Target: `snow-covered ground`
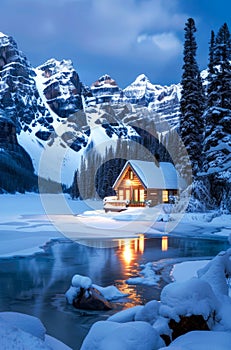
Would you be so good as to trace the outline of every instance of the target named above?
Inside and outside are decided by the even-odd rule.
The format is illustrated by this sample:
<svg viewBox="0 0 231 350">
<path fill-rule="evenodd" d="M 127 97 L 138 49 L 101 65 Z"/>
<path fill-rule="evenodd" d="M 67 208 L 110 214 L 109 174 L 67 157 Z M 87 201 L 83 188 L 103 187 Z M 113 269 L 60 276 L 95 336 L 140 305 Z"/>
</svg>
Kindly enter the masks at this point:
<svg viewBox="0 0 231 350">
<path fill-rule="evenodd" d="M 0 312 L 0 348 L 3 350 L 12 350 L 10 349 L 20 350 L 27 349 L 34 350 L 38 349 L 43 350 L 71 350 L 71 348 L 54 338 L 47 334 L 44 326 L 40 320 L 36 317 L 20 313 L 14 312 Z"/>
<path fill-rule="evenodd" d="M 165 206 L 160 206 L 153 208 L 129 208 L 125 211 L 120 213 L 111 212 L 105 213 L 103 209 L 103 202 L 94 200 L 79 201 L 70 199 L 68 195 L 46 194 L 42 195 L 30 193 L 13 195 L 5 194 L 0 196 L 0 256 L 4 257 L 16 255 L 26 255 L 41 251 L 42 247 L 52 239 L 68 237 L 69 238 L 82 241 L 89 238 L 123 238 L 135 236 L 139 233 L 145 233 L 149 235 L 157 235 L 170 234 L 200 236 L 204 235 L 223 236 L 229 236 L 231 229 L 231 215 L 226 215 L 218 216 L 217 213 L 199 214 L 168 214 L 169 208 Z"/>
<path fill-rule="evenodd" d="M 102 201 L 72 201 L 68 195 L 42 195 L 29 193 L 15 195 L 5 194 L 0 196 L 0 257 L 22 256 L 41 251 L 43 246 L 52 239 L 61 239 L 67 236 L 76 239 L 94 237 L 124 237 L 133 236 L 137 233 L 145 233 L 149 235 L 188 235 L 197 236 L 210 235 L 214 237 L 229 236 L 231 229 L 231 215 L 219 215 L 215 212 L 206 214 L 172 214 L 170 208 L 161 206 L 154 208 L 130 208 L 124 212 L 118 213 L 104 213 Z M 227 293 L 222 292 L 227 288 L 224 272 L 231 274 L 230 259 L 231 252 L 227 254 L 221 254 L 211 263 L 207 261 L 182 262 L 174 265 L 173 276 L 176 282 L 169 285 L 162 292 L 160 302 L 152 301 L 143 306 L 127 310 L 125 314 L 117 314 L 103 323 L 98 322 L 93 326 L 83 344 L 82 349 L 92 349 L 92 343 L 95 349 L 121 348 L 132 349 L 159 349 L 165 345 L 159 335 L 167 325 L 166 321 L 173 315 L 177 316 L 184 306 L 186 315 L 196 308 L 207 316 L 206 312 L 212 313 L 214 309 L 219 317 L 214 321 L 213 332 L 193 332 L 177 339 L 167 349 L 178 349 L 182 348 L 195 349 L 204 349 L 219 345 L 221 350 L 228 350 L 231 339 L 231 326 L 230 317 L 231 303 Z M 0 318 L 1 330 L 0 338 L 13 346 L 16 339 L 40 348 L 69 349 L 44 333 L 43 339 L 37 335 L 32 333 L 31 327 L 24 329 L 25 321 L 21 320 L 19 326 Z M 148 268 L 152 266 L 146 264 L 143 269 L 144 277 L 153 278 Z M 145 333 L 146 344 L 142 342 Z M 14 333 L 16 338 L 11 338 Z M 189 278 L 199 275 L 193 279 Z M 195 289 L 195 293 L 190 294 Z M 182 304 L 184 298 L 186 302 Z"/>
<path fill-rule="evenodd" d="M 203 266 L 198 262 L 196 267 L 200 269 L 197 272 L 191 268 L 187 280 L 176 281 L 165 286 L 161 292 L 160 301 L 153 300 L 142 306 L 140 305 L 120 312 L 110 317 L 105 321 L 96 322 L 90 330 L 82 345 L 81 350 L 95 349 L 102 350 L 112 349 L 165 350 L 179 350 L 183 349 L 194 350 L 229 350 L 231 339 L 231 321 L 230 317 L 231 305 L 231 300 L 228 294 L 228 290 L 227 277 L 231 277 L 231 248 L 224 252 L 222 252 L 206 264 L 204 262 Z M 198 322 L 196 329 L 190 320 L 191 316 L 198 317 L 200 315 L 206 323 L 206 327 L 211 331 L 204 330 L 200 330 Z M 185 319 L 182 326 L 183 332 L 179 334 L 174 334 L 174 324 L 169 320 L 174 320 L 175 323 L 180 324 L 182 317 Z M 173 342 L 166 348 L 163 339 L 163 335 L 167 336 Z M 185 271 L 187 266 L 180 266 L 181 271 Z M 187 327 L 185 322 L 186 318 L 188 321 Z M 140 332 L 141 328 L 143 333 L 141 337 Z"/>
</svg>

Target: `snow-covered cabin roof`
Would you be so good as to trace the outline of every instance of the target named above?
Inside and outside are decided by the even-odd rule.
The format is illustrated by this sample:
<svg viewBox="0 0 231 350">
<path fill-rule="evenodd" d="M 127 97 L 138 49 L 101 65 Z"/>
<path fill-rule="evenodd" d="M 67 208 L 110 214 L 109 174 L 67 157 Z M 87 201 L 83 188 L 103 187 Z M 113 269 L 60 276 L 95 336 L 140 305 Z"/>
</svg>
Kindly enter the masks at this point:
<svg viewBox="0 0 231 350">
<path fill-rule="evenodd" d="M 123 173 L 126 168 L 130 166 L 134 171 L 141 181 L 146 188 L 167 189 L 177 189 L 179 188 L 177 171 L 172 163 L 168 162 L 159 162 L 159 166 L 153 162 L 147 161 L 134 160 L 130 160 L 126 162 L 124 167 L 114 183 L 113 187 L 117 186 Z"/>
</svg>

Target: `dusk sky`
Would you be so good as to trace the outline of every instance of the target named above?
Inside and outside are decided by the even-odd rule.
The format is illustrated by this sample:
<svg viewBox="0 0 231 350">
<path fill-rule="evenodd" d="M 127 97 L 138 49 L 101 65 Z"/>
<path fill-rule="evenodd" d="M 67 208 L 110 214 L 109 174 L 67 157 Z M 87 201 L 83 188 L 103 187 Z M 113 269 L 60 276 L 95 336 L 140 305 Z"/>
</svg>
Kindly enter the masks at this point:
<svg viewBox="0 0 231 350">
<path fill-rule="evenodd" d="M 110 74 L 122 88 L 131 83 L 139 74 L 143 73 L 147 75 L 152 83 L 167 85 L 180 82 L 182 73 L 183 56 L 184 28 L 186 20 L 190 17 L 194 18 L 197 30 L 196 36 L 198 47 L 197 57 L 200 69 L 206 68 L 208 57 L 208 44 L 212 28 L 216 32 L 225 21 L 231 30 L 231 0 L 86 0 L 1 0 L 1 12 L 0 31 L 13 37 L 17 42 L 19 49 L 23 51 L 33 66 L 38 66 L 50 58 L 63 59 L 71 59 L 82 81 L 88 85 L 106 73 Z"/>
</svg>

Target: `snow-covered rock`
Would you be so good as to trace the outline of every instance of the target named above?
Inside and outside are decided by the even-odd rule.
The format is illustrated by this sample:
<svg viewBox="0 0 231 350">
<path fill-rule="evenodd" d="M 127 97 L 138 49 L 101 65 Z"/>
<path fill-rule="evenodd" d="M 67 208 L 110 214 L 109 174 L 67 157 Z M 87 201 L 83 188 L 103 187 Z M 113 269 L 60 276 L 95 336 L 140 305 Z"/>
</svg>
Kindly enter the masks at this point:
<svg viewBox="0 0 231 350">
<path fill-rule="evenodd" d="M 69 304 L 73 304 L 73 302 L 76 297 L 79 293 L 81 288 L 85 290 L 88 290 L 89 288 L 93 288 L 97 290 L 105 299 L 109 301 L 119 299 L 128 295 L 119 291 L 119 289 L 112 285 L 113 286 L 108 286 L 104 287 L 94 284 L 92 284 L 92 280 L 89 277 L 76 274 L 77 275 L 74 275 L 72 279 L 70 288 L 66 291 L 65 296 Z"/>
<path fill-rule="evenodd" d="M 159 316 L 159 312 L 160 304 L 161 303 L 156 300 L 152 300 L 144 305 L 142 309 L 141 308 L 136 312 L 135 317 L 135 321 L 144 321 L 150 323 L 152 326 Z"/>
<path fill-rule="evenodd" d="M 215 257 L 205 266 L 197 272 L 199 278 L 204 281 L 208 282 L 211 286 L 214 292 L 217 296 L 222 295 L 227 295 L 228 297 L 228 292 L 229 290 L 227 282 L 227 278 L 231 277 L 231 249 L 226 250 L 228 251 L 222 252 L 221 252 Z"/>
<path fill-rule="evenodd" d="M 136 316 L 137 312 L 139 312 L 143 310 L 144 306 L 140 305 L 139 305 L 123 310 L 109 317 L 108 320 L 109 321 L 123 323 L 134 321 L 135 321 Z"/>
<path fill-rule="evenodd" d="M 181 350 L 185 349 L 190 350 L 229 350 L 231 342 L 231 333 L 223 332 L 198 331 L 194 331 L 183 335 L 172 342 L 168 347 L 161 348 L 158 350 Z"/>
<path fill-rule="evenodd" d="M 25 332 L 19 328 L 14 327 L 0 320 L 0 343 L 1 349 L 8 350 L 16 349 L 19 350 L 29 349 L 34 350 L 40 349 L 41 350 L 51 350 L 52 348 L 45 344 L 44 341 L 37 337 L 36 337 L 29 333 Z"/>
<path fill-rule="evenodd" d="M 109 350 L 135 350 L 156 350 L 163 346 L 164 342 L 153 328 L 148 323 L 139 321 L 135 322 L 121 323 L 112 322 L 108 321 L 99 321 L 94 324 L 90 330 L 82 345 L 81 350 Z"/>
<path fill-rule="evenodd" d="M 46 334 L 46 330 L 44 326 L 40 320 L 36 317 L 20 313 L 14 312 L 0 312 L 0 348 L 3 350 L 23 350 L 27 349 L 34 350 L 70 350 L 72 349 L 60 341 Z"/>
<path fill-rule="evenodd" d="M 56 350 L 72 350 L 71 348 L 57 339 L 53 337 L 52 337 L 49 335 L 45 335 L 45 344 L 51 348 L 51 349 Z"/>
<path fill-rule="evenodd" d="M 202 315 L 205 320 L 209 318 L 213 313 L 213 312 L 218 310 L 219 303 L 211 287 L 208 283 L 197 278 L 193 278 L 189 280 L 184 282 L 176 282 L 168 285 L 163 288 L 160 299 L 161 300 L 160 311 L 160 315 L 170 319 L 174 319 L 177 323 L 179 320 L 179 315 L 185 315 L 189 316 L 192 315 Z"/>
<path fill-rule="evenodd" d="M 41 321 L 37 318 L 33 316 L 16 312 L 0 312 L 0 319 L 11 326 L 19 328 L 25 332 L 29 333 L 34 336 L 43 340 L 45 339 L 45 336 L 46 330 L 44 326 Z"/>
<path fill-rule="evenodd" d="M 77 275 L 74 275 L 71 282 L 73 287 L 78 288 L 82 288 L 87 289 L 91 287 L 92 285 L 92 281 L 89 277 L 76 274 Z"/>
<path fill-rule="evenodd" d="M 92 287 L 98 290 L 104 297 L 105 298 L 110 301 L 110 300 L 114 300 L 122 298 L 129 295 L 128 294 L 124 293 L 123 293 L 116 287 L 112 285 L 110 286 L 104 287 L 94 284 L 92 284 Z"/>
</svg>

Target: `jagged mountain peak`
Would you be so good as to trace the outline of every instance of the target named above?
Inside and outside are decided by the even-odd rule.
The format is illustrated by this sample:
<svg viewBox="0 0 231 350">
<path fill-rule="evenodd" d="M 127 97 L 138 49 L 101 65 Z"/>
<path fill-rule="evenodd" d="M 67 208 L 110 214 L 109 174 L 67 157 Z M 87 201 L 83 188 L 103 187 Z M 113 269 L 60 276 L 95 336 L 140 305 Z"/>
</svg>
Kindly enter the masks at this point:
<svg viewBox="0 0 231 350">
<path fill-rule="evenodd" d="M 43 72 L 43 76 L 46 78 L 48 78 L 53 75 L 62 72 L 66 72 L 64 71 L 70 72 L 74 71 L 74 69 L 72 61 L 68 59 L 68 60 L 65 59 L 61 60 L 61 61 L 54 58 L 52 58 L 48 60 L 43 64 L 37 67 L 36 70 L 39 70 Z"/>
<path fill-rule="evenodd" d="M 72 114 L 78 111 L 83 109 L 82 100 L 82 96 L 83 86 L 81 82 L 77 73 L 74 68 L 71 60 L 66 60 L 64 59 L 60 61 L 53 58 L 47 61 L 43 64 L 39 66 L 35 69 L 36 75 L 36 82 L 39 89 L 40 93 L 46 97 L 46 102 L 49 108 L 58 116 L 62 118 L 66 118 Z"/>
<path fill-rule="evenodd" d="M 147 83 L 145 82 L 150 82 L 149 78 L 144 74 L 140 74 L 135 80 L 134 83 L 144 82 Z"/>
<path fill-rule="evenodd" d="M 6 37 L 7 39 L 8 37 L 8 36 L 2 32 L 0 32 L 0 38 Z"/>
<path fill-rule="evenodd" d="M 111 78 L 112 77 L 108 74 L 105 74 L 102 76 L 97 80 L 93 83 L 92 82 L 91 88 L 99 88 L 106 85 L 109 86 L 114 86 L 112 87 L 117 86 L 118 88 L 118 86 L 115 80 Z"/>
</svg>

